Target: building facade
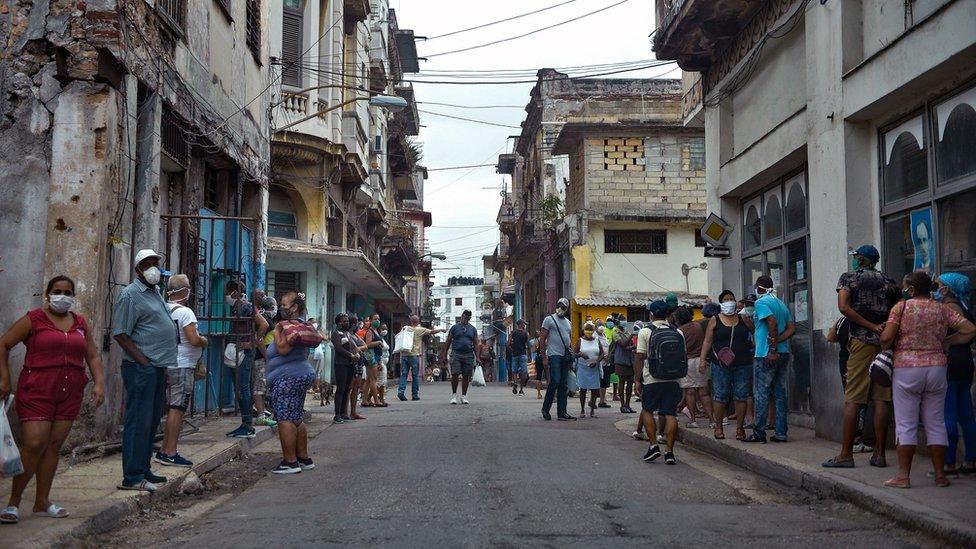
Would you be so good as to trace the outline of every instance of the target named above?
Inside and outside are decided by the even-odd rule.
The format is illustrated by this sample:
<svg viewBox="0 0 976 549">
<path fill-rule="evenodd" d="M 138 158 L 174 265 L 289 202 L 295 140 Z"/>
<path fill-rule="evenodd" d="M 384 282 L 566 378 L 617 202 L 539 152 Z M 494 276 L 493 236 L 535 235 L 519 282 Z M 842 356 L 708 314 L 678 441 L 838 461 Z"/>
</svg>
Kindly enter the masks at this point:
<svg viewBox="0 0 976 549">
<path fill-rule="evenodd" d="M 434 317 L 434 327 L 448 329 L 458 322 L 463 311 L 470 310 L 473 316 L 471 322 L 483 338 L 485 332 L 485 325 L 481 313 L 484 301 L 483 292 L 484 280 L 480 278 L 466 277 L 450 277 L 446 285 L 434 286 L 431 290 L 431 298 Z M 442 342 L 447 339 L 447 334 L 439 334 L 435 336 Z"/>
<path fill-rule="evenodd" d="M 797 324 L 789 376 L 791 421 L 814 427 L 821 437 L 839 438 L 843 401 L 836 346 L 826 343 L 827 330 L 837 318 L 835 283 L 848 266 L 847 251 L 868 242 L 881 249 L 881 269 L 897 281 L 909 271 L 976 273 L 976 223 L 966 212 L 976 206 L 976 62 L 976 3 L 968 1 L 887 2 L 872 0 L 812 2 L 804 0 L 738 1 L 659 1 L 654 49 L 660 59 L 675 59 L 686 72 L 683 111 L 687 124 L 706 128 L 707 210 L 722 216 L 733 228 L 730 260 L 711 260 L 708 271 L 710 294 L 726 286 L 746 293 L 760 274 L 773 276 L 778 294 L 792 308 Z"/>
</svg>

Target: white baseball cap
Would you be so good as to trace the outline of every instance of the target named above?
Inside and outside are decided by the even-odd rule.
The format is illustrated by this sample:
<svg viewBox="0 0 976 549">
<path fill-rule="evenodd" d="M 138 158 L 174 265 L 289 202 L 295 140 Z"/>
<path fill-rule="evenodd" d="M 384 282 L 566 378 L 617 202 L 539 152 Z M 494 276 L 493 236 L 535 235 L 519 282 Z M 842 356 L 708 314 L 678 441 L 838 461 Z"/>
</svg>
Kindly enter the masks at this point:
<svg viewBox="0 0 976 549">
<path fill-rule="evenodd" d="M 135 257 L 133 267 L 137 266 L 145 259 L 154 257 L 158 258 L 162 261 L 162 256 L 151 249 L 143 249 L 138 251 Z"/>
</svg>

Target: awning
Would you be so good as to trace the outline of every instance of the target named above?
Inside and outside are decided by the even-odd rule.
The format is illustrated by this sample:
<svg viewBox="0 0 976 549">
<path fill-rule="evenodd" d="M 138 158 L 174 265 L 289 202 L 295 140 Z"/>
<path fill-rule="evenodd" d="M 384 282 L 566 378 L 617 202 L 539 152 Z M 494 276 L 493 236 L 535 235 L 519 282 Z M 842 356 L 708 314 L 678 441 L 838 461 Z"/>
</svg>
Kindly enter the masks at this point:
<svg viewBox="0 0 976 549">
<path fill-rule="evenodd" d="M 383 303 L 393 310 L 409 310 L 402 295 L 390 283 L 374 264 L 360 251 L 275 237 L 269 237 L 267 247 L 269 256 L 302 258 L 320 260 L 333 268 L 349 281 L 352 286 L 350 289 Z"/>
<path fill-rule="evenodd" d="M 646 293 L 642 292 L 624 292 L 616 293 L 594 294 L 586 298 L 573 298 L 577 305 L 587 307 L 645 307 L 649 301 L 666 298 L 667 292 Z M 675 291 L 680 304 L 686 304 L 695 307 L 700 307 L 705 303 L 707 296 Z"/>
</svg>

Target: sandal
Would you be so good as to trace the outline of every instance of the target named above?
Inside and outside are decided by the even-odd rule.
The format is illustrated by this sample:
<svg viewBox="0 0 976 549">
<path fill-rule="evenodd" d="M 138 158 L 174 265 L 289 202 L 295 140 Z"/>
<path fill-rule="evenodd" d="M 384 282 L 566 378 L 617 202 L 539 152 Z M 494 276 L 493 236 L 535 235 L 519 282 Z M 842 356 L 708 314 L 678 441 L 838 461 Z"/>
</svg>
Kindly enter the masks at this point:
<svg viewBox="0 0 976 549">
<path fill-rule="evenodd" d="M 736 440 L 741 441 L 745 440 L 746 436 L 746 432 L 744 428 L 737 428 L 736 430 L 736 434 L 735 436 Z"/>
<path fill-rule="evenodd" d="M 907 478 L 894 477 L 884 482 L 884 486 L 889 487 L 895 488 L 906 489 L 910 488 L 910 480 Z"/>
<path fill-rule="evenodd" d="M 716 427 L 714 430 L 714 438 L 717 440 L 724 440 L 725 438 L 724 430 L 720 427 Z"/>
<path fill-rule="evenodd" d="M 69 516 L 69 512 L 65 509 L 57 505 L 52 503 L 48 507 L 45 511 L 34 511 L 34 516 L 45 516 L 51 518 L 65 518 Z"/>
<path fill-rule="evenodd" d="M 935 485 L 938 487 L 946 487 L 950 486 L 950 481 L 945 476 L 935 477 Z"/>
<path fill-rule="evenodd" d="M 7 524 L 17 524 L 19 521 L 19 509 L 15 506 L 7 506 L 0 514 L 0 523 Z"/>
</svg>

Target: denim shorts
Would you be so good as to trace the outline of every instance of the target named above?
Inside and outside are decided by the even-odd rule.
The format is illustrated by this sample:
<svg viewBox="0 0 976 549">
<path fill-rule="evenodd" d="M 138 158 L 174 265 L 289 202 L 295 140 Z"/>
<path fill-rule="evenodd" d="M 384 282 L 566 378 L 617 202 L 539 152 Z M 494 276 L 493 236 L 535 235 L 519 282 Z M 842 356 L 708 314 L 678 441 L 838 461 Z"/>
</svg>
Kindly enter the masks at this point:
<svg viewBox="0 0 976 549">
<path fill-rule="evenodd" d="M 511 372 L 514 376 L 514 374 L 521 374 L 528 375 L 528 355 L 522 355 L 520 356 L 514 356 L 511 363 Z"/>
<path fill-rule="evenodd" d="M 731 400 L 744 401 L 752 396 L 753 380 L 753 368 L 751 364 L 739 365 L 728 367 L 712 361 L 710 368 L 712 379 L 712 397 L 715 402 L 727 402 Z"/>
</svg>

